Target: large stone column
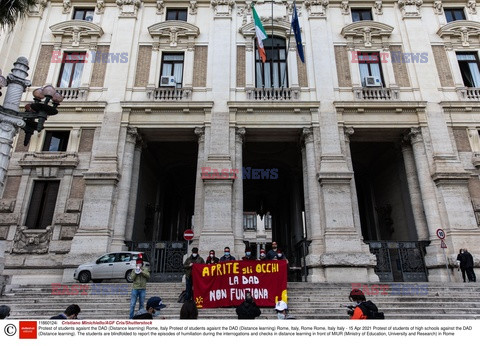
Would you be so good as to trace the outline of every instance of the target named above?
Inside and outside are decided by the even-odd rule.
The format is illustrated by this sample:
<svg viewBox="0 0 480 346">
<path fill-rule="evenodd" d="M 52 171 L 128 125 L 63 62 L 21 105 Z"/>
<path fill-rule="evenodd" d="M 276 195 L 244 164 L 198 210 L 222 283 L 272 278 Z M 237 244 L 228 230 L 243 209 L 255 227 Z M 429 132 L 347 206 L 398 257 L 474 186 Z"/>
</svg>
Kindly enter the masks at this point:
<svg viewBox="0 0 480 346">
<path fill-rule="evenodd" d="M 202 170 L 201 170 L 204 165 L 205 159 L 205 129 L 200 127 L 196 127 L 194 131 L 198 139 L 197 169 L 196 176 L 195 192 L 194 213 L 194 224 L 193 228 L 194 232 L 194 243 L 198 246 L 198 240 L 203 228 L 204 204 L 204 185 L 201 174 Z M 207 249 L 204 250 L 208 251 Z"/>
<path fill-rule="evenodd" d="M 408 188 L 414 219 L 414 221 L 419 241 L 425 241 L 429 239 L 429 235 L 427 223 L 426 223 L 420 187 L 417 175 L 417 170 L 415 166 L 415 161 L 412 146 L 406 141 L 402 141 L 402 151 L 407 180 Z"/>
<path fill-rule="evenodd" d="M 318 184 L 316 180 L 316 164 L 313 132 L 311 128 L 304 128 L 303 130 L 302 137 L 305 148 L 305 162 L 304 167 L 306 168 L 307 182 L 308 190 L 305 191 L 305 199 L 308 199 L 309 216 L 307 215 L 310 221 L 310 228 L 308 234 L 308 240 L 312 242 L 309 247 L 309 254 L 306 259 L 307 266 L 309 267 L 309 274 L 307 280 L 311 282 L 322 282 L 326 281 L 323 267 L 320 266 L 320 257 L 324 252 L 323 230 L 320 220 L 320 214 L 319 197 Z"/>
<path fill-rule="evenodd" d="M 139 137 L 137 132 L 137 140 L 135 145 L 134 158 L 133 162 L 131 182 L 130 189 L 130 194 L 128 208 L 128 214 L 126 222 L 125 237 L 125 241 L 131 241 L 133 236 L 133 232 L 135 217 L 136 208 L 139 177 L 140 166 L 141 162 L 142 148 L 144 144 L 142 140 Z"/>
<path fill-rule="evenodd" d="M 414 157 L 424 210 L 427 223 L 428 237 L 432 244 L 427 248 L 427 254 L 425 257 L 425 263 L 429 271 L 429 281 L 448 281 L 448 276 L 445 267 L 445 262 L 440 245 L 440 241 L 436 235 L 437 228 L 443 228 L 443 224 L 437 201 L 436 189 L 430 171 L 423 141 L 422 130 L 419 128 L 412 128 L 408 136 L 412 144 Z"/>
<path fill-rule="evenodd" d="M 138 135 L 136 128 L 128 127 L 126 130 L 125 146 L 123 152 L 122 168 L 121 179 L 118 185 L 118 193 L 115 217 L 114 230 L 110 251 L 116 251 L 127 250 L 124 242 L 126 238 L 126 229 L 129 206 L 131 186 L 132 184 L 132 175 L 135 152 L 135 146 Z"/>
<path fill-rule="evenodd" d="M 234 215 L 235 219 L 234 226 L 234 239 L 235 253 L 239 254 L 243 253 L 245 248 L 243 240 L 244 239 L 243 218 L 243 178 L 242 174 L 243 158 L 243 144 L 246 131 L 245 128 L 235 128 L 235 159 L 234 168 L 237 173 L 233 184 L 234 206 Z"/>
</svg>

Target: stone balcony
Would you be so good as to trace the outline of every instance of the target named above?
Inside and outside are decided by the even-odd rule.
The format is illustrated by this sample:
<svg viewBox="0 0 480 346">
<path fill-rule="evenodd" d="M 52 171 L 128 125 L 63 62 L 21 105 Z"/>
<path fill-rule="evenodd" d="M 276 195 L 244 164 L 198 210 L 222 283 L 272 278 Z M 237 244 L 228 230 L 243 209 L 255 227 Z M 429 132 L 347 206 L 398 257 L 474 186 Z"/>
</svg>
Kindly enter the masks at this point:
<svg viewBox="0 0 480 346">
<path fill-rule="evenodd" d="M 299 90 L 291 88 L 254 88 L 246 90 L 248 100 L 263 101 L 290 101 L 299 98 Z"/>
<path fill-rule="evenodd" d="M 56 88 L 56 89 L 64 98 L 63 102 L 64 101 L 83 101 L 87 99 L 87 88 Z"/>
<path fill-rule="evenodd" d="M 363 87 L 354 89 L 355 98 L 361 100 L 375 101 L 377 100 L 381 101 L 390 100 L 399 100 L 399 91 L 395 89 L 391 88 L 373 87 Z"/>
<path fill-rule="evenodd" d="M 191 92 L 192 92 L 190 88 L 156 88 L 154 89 L 147 89 L 147 96 L 149 100 L 160 101 L 178 101 L 187 100 L 191 98 Z"/>
<path fill-rule="evenodd" d="M 480 101 L 480 88 L 463 87 L 461 88 L 457 88 L 457 91 L 459 95 L 462 100 L 473 101 Z"/>
</svg>

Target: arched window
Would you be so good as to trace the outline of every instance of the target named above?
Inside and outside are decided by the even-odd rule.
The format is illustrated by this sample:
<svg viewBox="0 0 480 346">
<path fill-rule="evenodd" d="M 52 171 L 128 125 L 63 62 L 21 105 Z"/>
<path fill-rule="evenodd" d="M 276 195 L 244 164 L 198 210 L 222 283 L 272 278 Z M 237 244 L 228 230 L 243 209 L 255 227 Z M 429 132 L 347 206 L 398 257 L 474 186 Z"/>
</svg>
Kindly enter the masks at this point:
<svg viewBox="0 0 480 346">
<path fill-rule="evenodd" d="M 271 38 L 270 37 L 263 41 L 266 54 L 266 62 L 262 63 L 256 44 L 255 54 L 256 58 L 255 70 L 256 86 L 258 88 L 275 88 L 288 87 L 287 59 L 286 42 L 284 38 L 275 37 Z"/>
</svg>

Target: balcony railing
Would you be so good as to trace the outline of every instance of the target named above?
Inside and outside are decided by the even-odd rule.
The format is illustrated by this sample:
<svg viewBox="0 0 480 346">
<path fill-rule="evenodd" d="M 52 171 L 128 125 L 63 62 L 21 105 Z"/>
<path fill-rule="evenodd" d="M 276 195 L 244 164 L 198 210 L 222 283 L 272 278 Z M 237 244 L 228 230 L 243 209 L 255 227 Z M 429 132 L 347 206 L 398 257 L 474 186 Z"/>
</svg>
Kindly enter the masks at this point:
<svg viewBox="0 0 480 346">
<path fill-rule="evenodd" d="M 363 87 L 355 90 L 356 98 L 363 100 L 391 100 L 398 99 L 398 90 L 393 90 L 389 88 Z"/>
<path fill-rule="evenodd" d="M 64 97 L 64 101 L 66 101 L 85 100 L 86 98 L 87 91 L 85 89 L 79 88 L 56 88 L 57 91 Z"/>
<path fill-rule="evenodd" d="M 459 94 L 462 99 L 467 100 L 480 101 L 480 88 L 474 88 L 466 87 L 464 88 L 459 88 L 458 90 Z"/>
<path fill-rule="evenodd" d="M 149 99 L 161 101 L 180 101 L 186 99 L 190 97 L 191 90 L 184 88 L 156 88 L 151 90 L 147 90 L 147 95 Z"/>
<path fill-rule="evenodd" d="M 253 100 L 260 100 L 258 101 L 270 100 L 287 101 L 298 98 L 298 90 L 294 90 L 290 88 L 256 88 L 247 90 L 248 99 Z"/>
</svg>

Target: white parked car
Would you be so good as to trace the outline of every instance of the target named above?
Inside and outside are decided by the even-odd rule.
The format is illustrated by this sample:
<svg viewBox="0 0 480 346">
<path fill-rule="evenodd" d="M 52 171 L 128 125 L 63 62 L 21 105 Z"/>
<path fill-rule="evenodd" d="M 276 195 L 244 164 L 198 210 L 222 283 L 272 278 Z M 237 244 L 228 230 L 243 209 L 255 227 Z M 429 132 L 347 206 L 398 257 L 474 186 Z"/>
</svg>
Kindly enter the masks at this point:
<svg viewBox="0 0 480 346">
<path fill-rule="evenodd" d="M 127 251 L 122 252 L 108 253 L 99 258 L 95 261 L 80 265 L 75 271 L 74 275 L 74 279 L 82 283 L 87 283 L 91 280 L 94 282 L 100 282 L 104 279 L 119 279 L 124 278 L 128 282 L 132 282 L 130 275 L 136 267 L 136 261 L 140 253 L 142 254 L 142 258 L 146 267 L 150 267 L 148 256 L 144 252 Z"/>
</svg>

